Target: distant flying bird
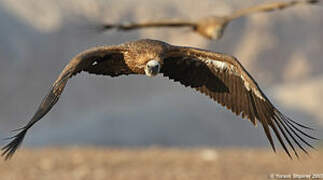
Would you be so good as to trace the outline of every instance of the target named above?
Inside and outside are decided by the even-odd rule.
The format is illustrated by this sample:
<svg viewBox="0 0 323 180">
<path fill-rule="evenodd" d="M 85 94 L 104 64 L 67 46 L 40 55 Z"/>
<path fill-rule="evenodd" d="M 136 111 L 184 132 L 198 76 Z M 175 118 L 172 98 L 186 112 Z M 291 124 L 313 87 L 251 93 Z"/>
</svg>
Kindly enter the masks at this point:
<svg viewBox="0 0 323 180">
<path fill-rule="evenodd" d="M 112 46 L 102 46 L 93 48 L 82 52 L 73 58 L 66 66 L 52 86 L 52 88 L 46 97 L 42 101 L 38 109 L 28 124 L 22 128 L 18 129 L 19 133 L 11 138 L 13 140 L 2 148 L 3 152 L 2 154 L 7 159 L 11 157 L 22 142 L 27 131 L 45 115 L 49 112 L 51 108 L 55 105 L 63 91 L 66 84 L 71 77 L 83 71 L 93 74 L 102 75 L 115 76 L 136 74 L 145 75 L 152 77 L 160 73 L 174 81 L 178 81 L 186 87 L 190 87 L 208 96 L 215 101 L 229 109 L 234 113 L 248 119 L 255 125 L 257 120 L 261 123 L 267 137 L 274 151 L 275 151 L 274 143 L 271 135 L 270 128 L 276 136 L 288 156 L 292 157 L 286 144 L 286 141 L 298 158 L 298 154 L 294 146 L 295 144 L 305 152 L 308 153 L 303 146 L 306 145 L 313 148 L 304 138 L 317 139 L 304 132 L 304 129 L 312 129 L 291 119 L 284 115 L 272 104 L 259 87 L 256 82 L 235 57 L 220 53 L 189 47 L 174 46 L 164 42 L 156 40 L 142 39 L 144 40 L 131 41 L 120 45 Z"/>
<path fill-rule="evenodd" d="M 221 38 L 226 27 L 231 21 L 236 19 L 253 13 L 260 12 L 268 12 L 276 10 L 281 10 L 293 6 L 303 4 L 314 4 L 319 2 L 319 0 L 295 0 L 288 2 L 278 2 L 268 3 L 250 7 L 245 9 L 238 10 L 234 12 L 230 15 L 222 16 L 211 16 L 200 19 L 196 21 L 176 20 L 169 20 L 151 21 L 139 23 L 133 23 L 111 24 L 104 24 L 98 28 L 101 30 L 106 30 L 114 28 L 124 31 L 133 30 L 142 28 L 161 27 L 190 27 L 194 31 L 206 38 L 210 39 L 214 39 L 216 40 Z"/>
</svg>

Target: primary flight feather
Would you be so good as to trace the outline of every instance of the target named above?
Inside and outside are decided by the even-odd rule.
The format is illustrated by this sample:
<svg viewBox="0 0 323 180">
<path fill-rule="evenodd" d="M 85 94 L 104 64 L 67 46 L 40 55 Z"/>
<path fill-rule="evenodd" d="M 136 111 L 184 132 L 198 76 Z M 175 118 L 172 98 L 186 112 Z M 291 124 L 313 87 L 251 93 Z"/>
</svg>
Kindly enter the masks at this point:
<svg viewBox="0 0 323 180">
<path fill-rule="evenodd" d="M 107 75 L 113 77 L 121 75 L 140 74 L 153 77 L 160 73 L 172 80 L 177 81 L 187 87 L 190 87 L 208 96 L 215 101 L 229 109 L 234 113 L 248 119 L 256 126 L 257 120 L 261 124 L 268 139 L 275 152 L 275 146 L 272 137 L 271 132 L 273 132 L 282 146 L 285 152 L 291 157 L 289 145 L 297 157 L 298 155 L 295 145 L 307 153 L 304 145 L 311 147 L 313 146 L 304 138 L 317 139 L 304 132 L 304 129 L 311 129 L 289 118 L 281 113 L 269 100 L 261 90 L 254 79 L 244 68 L 235 57 L 228 55 L 196 48 L 175 46 L 169 44 L 164 42 L 155 40 L 143 39 L 144 40 L 131 41 L 120 45 L 112 46 L 102 46 L 93 48 L 82 52 L 73 58 L 66 66 L 52 86 L 50 92 L 45 96 L 36 112 L 28 124 L 18 130 L 18 134 L 12 137 L 11 142 L 4 146 L 2 155 L 8 160 L 21 144 L 28 130 L 45 115 L 49 112 L 51 108 L 55 105 L 63 91 L 69 79 L 73 76 L 83 71 L 93 74 L 102 75 Z"/>
<path fill-rule="evenodd" d="M 114 28 L 124 31 L 133 30 L 141 28 L 162 27 L 190 27 L 195 32 L 206 38 L 210 39 L 214 39 L 216 40 L 221 38 L 225 29 L 230 22 L 238 18 L 259 12 L 269 12 L 277 10 L 280 10 L 297 5 L 310 4 L 314 4 L 319 2 L 319 0 L 293 0 L 295 1 L 283 2 L 275 2 L 262 4 L 243 9 L 236 11 L 229 15 L 223 16 L 210 16 L 202 18 L 196 21 L 182 20 L 168 20 L 152 21 L 137 23 L 132 23 L 110 24 L 104 24 L 99 28 L 102 30 L 106 30 Z"/>
</svg>

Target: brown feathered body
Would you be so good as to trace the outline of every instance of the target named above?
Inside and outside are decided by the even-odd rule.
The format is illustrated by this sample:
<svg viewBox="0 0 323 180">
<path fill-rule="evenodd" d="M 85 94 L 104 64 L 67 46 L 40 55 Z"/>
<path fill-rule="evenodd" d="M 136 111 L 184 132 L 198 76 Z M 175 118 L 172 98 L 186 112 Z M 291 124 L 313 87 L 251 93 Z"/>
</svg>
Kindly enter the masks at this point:
<svg viewBox="0 0 323 180">
<path fill-rule="evenodd" d="M 269 141 L 275 151 L 274 143 L 271 135 L 271 131 L 274 133 L 287 154 L 291 156 L 286 143 L 291 147 L 297 157 L 298 155 L 294 146 L 295 144 L 305 152 L 308 152 L 303 148 L 303 144 L 312 147 L 304 138 L 316 139 L 308 134 L 303 130 L 311 129 L 292 120 L 280 112 L 269 100 L 261 90 L 254 79 L 244 68 L 235 57 L 225 54 L 196 48 L 188 47 L 174 46 L 164 42 L 156 40 L 143 39 L 122 44 L 115 46 L 101 46 L 86 50 L 77 55 L 68 63 L 52 86 L 51 90 L 43 99 L 38 109 L 27 125 L 19 129 L 19 133 L 13 137 L 12 141 L 3 147 L 3 154 L 7 159 L 10 158 L 21 144 L 28 130 L 37 122 L 45 116 L 56 103 L 60 97 L 69 79 L 73 76 L 83 71 L 93 74 L 101 75 L 105 75 L 113 77 L 123 75 L 138 74 L 151 76 L 150 71 L 162 74 L 172 80 L 179 82 L 185 86 L 190 87 L 208 96 L 215 101 L 224 106 L 236 114 L 248 119 L 255 125 L 260 122 Z"/>
<path fill-rule="evenodd" d="M 216 39 L 214 40 L 220 39 L 223 35 L 225 29 L 230 21 L 230 19 L 224 16 L 223 17 L 217 16 L 208 16 L 210 17 L 206 17 L 199 20 L 197 22 L 193 29 L 195 31 L 206 38 L 211 39 Z"/>
</svg>

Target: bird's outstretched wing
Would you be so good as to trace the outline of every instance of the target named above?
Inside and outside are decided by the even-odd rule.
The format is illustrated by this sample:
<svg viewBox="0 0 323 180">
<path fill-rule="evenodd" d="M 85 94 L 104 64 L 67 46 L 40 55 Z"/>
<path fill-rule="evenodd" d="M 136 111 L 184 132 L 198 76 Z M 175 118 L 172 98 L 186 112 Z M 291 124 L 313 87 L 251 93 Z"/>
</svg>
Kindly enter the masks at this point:
<svg viewBox="0 0 323 180">
<path fill-rule="evenodd" d="M 112 24 L 104 24 L 99 28 L 102 30 L 106 30 L 116 28 L 114 29 L 125 31 L 138 29 L 143 28 L 149 28 L 156 27 L 154 28 L 161 27 L 192 27 L 196 26 L 196 24 L 192 22 L 179 20 L 159 20 L 161 21 L 156 21 L 137 23 L 130 23 Z"/>
<path fill-rule="evenodd" d="M 248 8 L 235 11 L 235 12 L 228 16 L 228 18 L 232 20 L 233 19 L 239 18 L 239 17 L 254 13 L 259 12 L 268 12 L 273 11 L 280 10 L 297 5 L 312 4 L 318 3 L 320 1 L 318 0 L 291 0 L 293 1 L 285 2 L 277 2 L 269 3 L 253 6 Z"/>
<path fill-rule="evenodd" d="M 55 105 L 63 91 L 68 79 L 80 72 L 84 71 L 95 74 L 103 75 L 116 76 L 124 74 L 132 74 L 132 72 L 124 62 L 124 53 L 126 50 L 120 47 L 104 46 L 84 51 L 72 59 L 66 66 L 62 72 L 52 86 L 52 87 L 48 94 L 43 99 L 38 109 L 32 118 L 27 125 L 21 128 L 17 129 L 18 133 L 14 136 L 7 139 L 13 139 L 9 143 L 2 148 L 3 151 L 2 156 L 5 156 L 5 159 L 9 159 L 13 155 L 17 149 L 21 144 L 24 138 L 27 131 L 37 122 L 50 111 L 53 106 Z"/>
<path fill-rule="evenodd" d="M 291 147 L 297 157 L 299 156 L 295 148 L 295 144 L 305 152 L 304 144 L 313 148 L 311 144 L 304 138 L 317 139 L 307 134 L 304 130 L 311 130 L 312 129 L 299 123 L 289 118 L 280 112 L 269 100 L 261 90 L 255 81 L 243 67 L 234 57 L 223 54 L 197 49 L 181 47 L 177 47 L 170 50 L 164 60 L 164 64 L 161 71 L 164 75 L 175 81 L 177 81 L 186 86 L 191 87 L 208 96 L 237 115 L 242 115 L 243 118 L 248 118 L 255 126 L 257 120 L 261 123 L 268 139 L 275 152 L 275 146 L 271 134 L 270 128 L 276 136 L 278 140 L 289 157 L 292 157 L 286 145 L 286 143 Z"/>
</svg>

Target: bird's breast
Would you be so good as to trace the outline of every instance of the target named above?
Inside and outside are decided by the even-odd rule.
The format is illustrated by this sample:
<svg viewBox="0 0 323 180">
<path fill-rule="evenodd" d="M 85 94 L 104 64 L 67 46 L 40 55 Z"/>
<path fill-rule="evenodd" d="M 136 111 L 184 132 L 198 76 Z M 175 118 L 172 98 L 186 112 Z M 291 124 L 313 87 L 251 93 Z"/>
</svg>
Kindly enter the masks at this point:
<svg viewBox="0 0 323 180">
<path fill-rule="evenodd" d="M 137 59 L 134 59 L 126 61 L 126 63 L 129 69 L 133 72 L 137 74 L 145 74 L 144 70 L 145 66 L 145 63 L 143 63 L 139 60 Z"/>
</svg>

